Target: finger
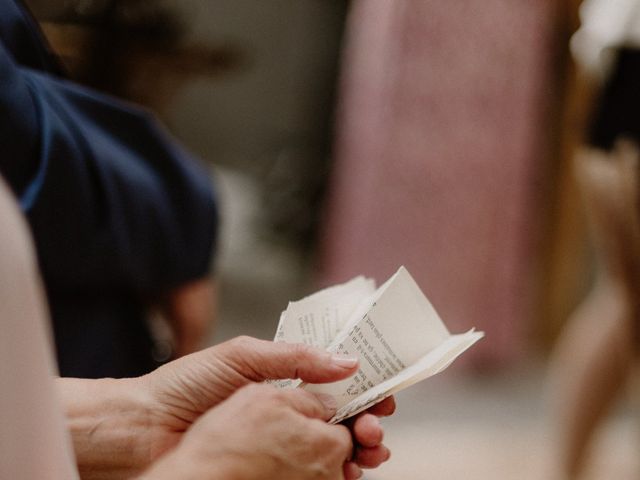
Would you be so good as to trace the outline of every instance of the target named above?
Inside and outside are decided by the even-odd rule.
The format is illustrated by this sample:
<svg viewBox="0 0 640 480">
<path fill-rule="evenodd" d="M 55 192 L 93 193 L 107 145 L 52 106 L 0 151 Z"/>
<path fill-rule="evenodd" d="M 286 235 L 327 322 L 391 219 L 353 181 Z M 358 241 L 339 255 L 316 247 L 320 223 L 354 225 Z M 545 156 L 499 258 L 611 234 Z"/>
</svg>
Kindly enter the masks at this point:
<svg viewBox="0 0 640 480">
<path fill-rule="evenodd" d="M 354 454 L 354 446 L 351 434 L 347 428 L 342 425 L 326 425 L 330 428 L 333 435 L 335 444 L 339 446 L 339 458 L 348 460 L 352 458 Z"/>
<path fill-rule="evenodd" d="M 362 477 L 363 473 L 359 466 L 353 462 L 348 461 L 344 464 L 343 468 L 343 472 L 345 480 L 356 480 Z"/>
<path fill-rule="evenodd" d="M 357 443 L 365 447 L 374 447 L 382 443 L 384 434 L 382 427 L 377 417 L 368 413 L 362 413 L 354 418 L 349 426 Z"/>
<path fill-rule="evenodd" d="M 300 389 L 289 389 L 287 390 L 282 390 L 278 392 L 278 398 L 299 413 L 310 418 L 320 419 L 324 421 L 329 420 L 335 413 L 337 409 L 337 404 L 335 399 L 329 395 L 319 394 L 313 394 Z"/>
<path fill-rule="evenodd" d="M 375 468 L 390 458 L 391 452 L 385 445 L 379 445 L 378 446 L 369 448 L 362 447 L 356 448 L 354 457 L 353 457 L 352 461 L 362 468 Z"/>
<path fill-rule="evenodd" d="M 396 409 L 396 404 L 394 396 L 390 396 L 378 403 L 368 409 L 367 412 L 380 417 L 390 416 L 394 413 Z"/>
<path fill-rule="evenodd" d="M 295 379 L 299 378 L 306 382 L 315 383 L 324 383 L 337 381 L 349 377 L 357 371 L 358 361 L 356 357 L 333 355 L 325 351 L 302 344 L 292 344 L 260 340 L 249 337 L 239 337 L 224 344 L 225 352 L 224 359 L 253 381 L 261 381 L 269 379 Z"/>
</svg>

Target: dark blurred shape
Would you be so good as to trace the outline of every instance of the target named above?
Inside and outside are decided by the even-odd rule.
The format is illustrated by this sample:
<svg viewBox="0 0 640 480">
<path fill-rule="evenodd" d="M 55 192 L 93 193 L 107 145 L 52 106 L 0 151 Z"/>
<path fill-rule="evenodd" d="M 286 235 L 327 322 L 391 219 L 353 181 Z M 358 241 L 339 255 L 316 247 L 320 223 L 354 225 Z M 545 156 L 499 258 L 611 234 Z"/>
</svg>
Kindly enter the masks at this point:
<svg viewBox="0 0 640 480">
<path fill-rule="evenodd" d="M 188 41 L 190 30 L 182 3 L 161 0 L 85 0 L 66 1 L 28 0 L 33 10 L 73 78 L 82 83 L 150 107 L 162 116 L 178 90 L 195 77 L 217 78 L 223 75 L 245 72 L 257 63 L 269 61 L 253 50 L 247 39 L 250 35 L 240 32 L 213 45 Z M 305 65 L 310 71 L 292 73 L 285 81 L 290 88 L 284 105 L 278 105 L 273 114 L 276 121 L 264 126 L 256 137 L 268 137 L 272 129 L 279 129 L 259 153 L 234 157 L 234 163 L 229 166 L 223 156 L 207 152 L 203 155 L 221 165 L 242 170 L 258 179 L 263 200 L 258 228 L 275 241 L 282 241 L 306 253 L 314 244 L 329 167 L 330 149 L 332 142 L 335 89 L 344 23 L 349 4 L 346 0 L 332 0 L 327 6 L 290 2 L 269 6 L 271 18 L 264 20 L 270 28 L 285 8 L 289 14 L 282 18 L 316 22 L 315 27 L 307 32 L 303 23 L 288 25 L 281 32 L 292 39 L 304 37 L 306 44 L 287 46 L 287 51 L 271 54 L 282 64 L 272 69 L 285 71 L 291 68 L 287 63 Z M 225 7 L 229 2 L 213 2 L 222 11 L 243 17 L 244 21 L 266 8 L 247 2 L 239 6 Z M 277 87 L 258 85 L 267 94 L 280 94 Z M 296 55 L 317 56 L 313 61 L 297 62 Z M 247 109 L 240 99 L 234 107 L 240 110 Z M 212 124 L 208 135 L 221 135 Z M 211 17 L 211 21 L 225 22 L 225 18 Z M 271 119 L 260 114 L 257 122 Z M 237 82 L 242 83 L 248 79 L 238 75 Z M 190 3 L 201 8 L 204 1 Z M 250 139 L 246 143 L 258 143 L 260 139 Z M 265 28 L 257 23 L 248 28 Z M 300 89 L 299 82 L 307 85 Z M 225 138 L 218 143 L 230 141 Z"/>
<path fill-rule="evenodd" d="M 131 376 L 145 373 L 156 366 L 147 319 L 147 306 L 206 277 L 210 268 L 217 228 L 216 206 L 210 180 L 205 170 L 164 131 L 147 111 L 64 79 L 35 22 L 15 0 L 0 0 L 0 139 L 6 150 L 0 160 L 0 168 L 19 200 L 31 227 L 51 310 L 61 375 L 82 377 Z"/>
<path fill-rule="evenodd" d="M 243 62 L 242 55 L 237 47 L 226 45 L 212 47 L 183 43 L 188 30 L 185 19 L 174 8 L 159 0 L 107 0 L 64 2 L 56 8 L 52 3 L 32 0 L 31 5 L 45 32 L 73 79 L 81 83 L 120 97 L 140 103 L 161 113 L 183 83 L 197 76 L 217 75 L 238 68 Z"/>
<path fill-rule="evenodd" d="M 589 131 L 587 140 L 590 145 L 606 151 L 612 151 L 616 141 L 623 137 L 640 143 L 640 48 L 625 46 L 619 49 L 616 53 L 613 70 L 601 91 L 593 109 L 593 116 Z"/>
<path fill-rule="evenodd" d="M 313 121 L 305 120 L 316 128 L 309 129 L 309 125 L 302 124 L 297 126 L 298 131 L 285 135 L 259 159 L 254 159 L 254 173 L 262 178 L 262 197 L 264 202 L 261 208 L 260 226 L 276 241 L 282 241 L 297 249 L 305 256 L 317 247 L 317 238 L 332 160 L 332 152 L 336 127 L 335 116 L 337 89 L 344 34 L 350 2 L 342 0 L 333 0 L 327 10 L 331 12 L 330 21 L 322 29 L 325 51 L 324 56 L 317 59 L 319 63 L 309 81 L 314 83 L 313 98 L 301 99 L 300 110 L 309 109 L 308 115 L 313 117 Z"/>
<path fill-rule="evenodd" d="M 320 208 L 323 200 L 330 167 L 328 146 L 331 135 L 325 131 L 321 138 L 327 144 L 316 144 L 309 142 L 299 144 L 291 143 L 275 153 L 265 176 L 262 192 L 264 202 L 262 210 L 264 214 L 260 222 L 280 239 L 284 239 L 305 252 L 315 247 L 317 231 L 320 217 Z"/>
</svg>

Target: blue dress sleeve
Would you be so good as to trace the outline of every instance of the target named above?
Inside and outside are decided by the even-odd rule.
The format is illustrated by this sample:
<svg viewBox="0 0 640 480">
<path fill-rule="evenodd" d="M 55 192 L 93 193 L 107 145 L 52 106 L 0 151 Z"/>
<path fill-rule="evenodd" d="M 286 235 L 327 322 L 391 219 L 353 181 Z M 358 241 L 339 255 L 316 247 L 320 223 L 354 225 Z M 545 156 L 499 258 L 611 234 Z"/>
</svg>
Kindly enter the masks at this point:
<svg viewBox="0 0 640 480">
<path fill-rule="evenodd" d="M 169 136 L 150 114 L 139 108 L 56 77 L 17 64 L 11 55 L 0 43 L 0 171 L 8 180 L 28 217 L 34 236 L 45 280 L 56 289 L 126 288 L 146 294 L 159 292 L 206 274 L 209 268 L 217 227 L 217 213 L 211 181 L 206 171 Z"/>
</svg>

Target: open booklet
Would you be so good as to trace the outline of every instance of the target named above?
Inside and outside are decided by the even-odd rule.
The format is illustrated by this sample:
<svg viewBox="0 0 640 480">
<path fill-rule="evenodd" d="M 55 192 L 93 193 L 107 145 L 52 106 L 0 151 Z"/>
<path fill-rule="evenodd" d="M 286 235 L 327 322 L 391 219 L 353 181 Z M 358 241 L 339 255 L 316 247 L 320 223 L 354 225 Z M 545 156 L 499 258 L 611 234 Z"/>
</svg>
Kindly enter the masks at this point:
<svg viewBox="0 0 640 480">
<path fill-rule="evenodd" d="M 456 358 L 485 334 L 471 330 L 464 334 L 451 335 L 428 300 L 405 268 L 401 267 L 390 279 L 377 289 L 373 280 L 360 276 L 344 284 L 331 287 L 289 304 L 281 315 L 275 338 L 276 342 L 303 343 L 315 346 L 337 354 L 356 355 L 360 357 L 360 367 L 356 374 L 345 380 L 328 384 L 306 384 L 294 379 L 272 382 L 283 388 L 301 388 L 316 393 L 331 394 L 338 402 L 338 411 L 329 422 L 338 423 L 368 408 L 387 397 L 403 389 L 442 371 Z"/>
</svg>

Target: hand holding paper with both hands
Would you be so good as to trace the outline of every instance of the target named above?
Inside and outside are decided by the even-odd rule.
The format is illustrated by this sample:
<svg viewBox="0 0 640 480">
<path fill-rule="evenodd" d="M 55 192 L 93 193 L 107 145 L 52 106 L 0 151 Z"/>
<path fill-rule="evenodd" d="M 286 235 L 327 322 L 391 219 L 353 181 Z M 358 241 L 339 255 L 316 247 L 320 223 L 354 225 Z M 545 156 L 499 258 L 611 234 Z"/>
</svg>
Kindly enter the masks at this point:
<svg viewBox="0 0 640 480">
<path fill-rule="evenodd" d="M 290 304 L 282 315 L 275 343 L 241 337 L 170 363 L 138 379 L 85 381 L 69 379 L 60 380 L 82 478 L 127 478 L 141 474 L 143 479 L 265 480 L 276 478 L 299 480 L 353 480 L 361 477 L 361 467 L 376 467 L 389 458 L 389 450 L 381 444 L 383 433 L 375 415 L 389 415 L 396 409 L 392 394 L 442 371 L 484 334 L 473 330 L 452 336 L 406 269 L 402 268 L 377 290 L 366 280 L 358 278 Z M 281 379 L 278 389 L 263 382 Z M 396 318 L 402 318 L 402 329 L 397 328 Z"/>
<path fill-rule="evenodd" d="M 230 341 L 174 361 L 145 376 L 136 379 L 90 381 L 71 379 L 59 379 L 82 478 L 126 478 L 144 471 L 157 459 L 161 459 L 141 477 L 147 479 L 181 478 L 216 479 L 269 479 L 273 478 L 356 479 L 361 475 L 360 467 L 376 467 L 389 458 L 389 452 L 382 444 L 383 433 L 376 417 L 392 414 L 396 406 L 392 397 L 348 421 L 348 425 L 329 425 L 325 422 L 335 414 L 335 403 L 330 397 L 318 396 L 299 390 L 278 391 L 275 387 L 258 384 L 266 379 L 299 378 L 312 383 L 333 382 L 349 377 L 358 370 L 356 358 L 341 357 L 307 346 L 263 341 L 240 336 Z"/>
</svg>

